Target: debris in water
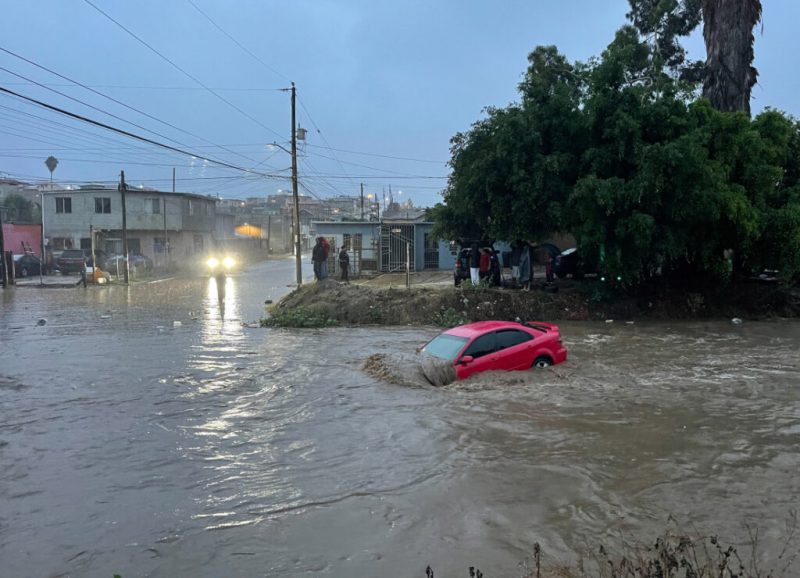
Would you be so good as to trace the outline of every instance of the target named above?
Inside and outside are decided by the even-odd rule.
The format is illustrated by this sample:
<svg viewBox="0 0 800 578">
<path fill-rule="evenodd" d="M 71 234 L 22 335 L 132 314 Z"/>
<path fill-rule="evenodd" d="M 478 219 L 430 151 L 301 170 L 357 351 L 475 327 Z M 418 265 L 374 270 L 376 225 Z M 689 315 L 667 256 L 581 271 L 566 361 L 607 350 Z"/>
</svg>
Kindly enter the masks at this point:
<svg viewBox="0 0 800 578">
<path fill-rule="evenodd" d="M 180 327 L 182 326 L 182 322 L 178 320 L 174 320 L 176 321 L 173 321 L 173 327 Z"/>
<path fill-rule="evenodd" d="M 612 323 L 615 321 L 612 319 L 607 319 L 606 318 L 605 323 Z"/>
<path fill-rule="evenodd" d="M 46 325 L 47 321 L 46 319 L 42 318 L 40 318 L 37 322 L 36 326 L 42 326 Z"/>
<path fill-rule="evenodd" d="M 742 324 L 743 320 L 741 318 L 735 317 L 731 319 L 731 322 L 736 325 L 738 325 Z"/>
</svg>

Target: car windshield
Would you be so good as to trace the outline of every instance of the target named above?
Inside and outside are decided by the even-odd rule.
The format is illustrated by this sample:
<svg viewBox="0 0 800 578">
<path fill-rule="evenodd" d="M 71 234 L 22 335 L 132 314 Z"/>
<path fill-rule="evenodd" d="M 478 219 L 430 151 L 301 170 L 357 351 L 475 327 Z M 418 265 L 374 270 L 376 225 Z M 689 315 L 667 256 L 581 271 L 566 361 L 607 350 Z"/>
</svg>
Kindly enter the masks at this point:
<svg viewBox="0 0 800 578">
<path fill-rule="evenodd" d="M 453 360 L 469 339 L 447 334 L 442 334 L 430 341 L 423 349 L 424 352 L 446 360 Z"/>
</svg>

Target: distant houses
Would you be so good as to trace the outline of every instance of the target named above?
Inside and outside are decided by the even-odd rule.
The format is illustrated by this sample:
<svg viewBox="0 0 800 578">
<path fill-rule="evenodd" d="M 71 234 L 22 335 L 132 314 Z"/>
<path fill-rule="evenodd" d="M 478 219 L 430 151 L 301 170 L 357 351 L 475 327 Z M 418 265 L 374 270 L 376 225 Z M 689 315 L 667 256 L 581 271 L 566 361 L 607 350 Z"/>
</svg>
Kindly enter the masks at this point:
<svg viewBox="0 0 800 578">
<path fill-rule="evenodd" d="M 292 194 L 281 190 L 273 195 L 240 199 L 227 199 L 187 192 L 168 192 L 142 187 L 129 187 L 125 195 L 125 225 L 129 252 L 148 256 L 157 267 L 169 265 L 184 266 L 209 253 L 222 249 L 235 251 L 248 260 L 264 259 L 270 253 L 292 253 L 294 204 Z M 344 245 L 351 254 L 351 267 L 354 274 L 405 271 L 407 264 L 411 271 L 450 269 L 454 263 L 450 244 L 432 237 L 433 222 L 425 221 L 425 211 L 392 203 L 383 213 L 371 194 L 366 197 L 341 195 L 322 199 L 301 195 L 299 199 L 301 248 L 304 252 L 310 250 L 317 236 L 328 236 L 337 251 Z M 22 197 L 35 208 L 26 221 L 14 221 L 13 211 L 3 213 L 6 249 L 16 253 L 31 252 L 41 255 L 41 239 L 45 239 L 48 252 L 55 255 L 66 249 L 90 249 L 103 250 L 107 255 L 123 253 L 123 218 L 122 195 L 117 187 L 89 184 L 55 189 L 48 185 L 33 185 L 10 179 L 0 179 L 0 212 L 3 208 L 3 200 L 11 195 Z"/>
</svg>

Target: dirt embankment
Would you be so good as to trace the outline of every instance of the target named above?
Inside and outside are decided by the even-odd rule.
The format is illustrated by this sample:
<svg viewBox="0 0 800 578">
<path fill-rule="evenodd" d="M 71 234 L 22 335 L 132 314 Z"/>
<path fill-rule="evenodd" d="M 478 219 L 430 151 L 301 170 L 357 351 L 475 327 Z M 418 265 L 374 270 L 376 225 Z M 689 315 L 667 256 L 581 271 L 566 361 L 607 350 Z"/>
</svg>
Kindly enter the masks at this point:
<svg viewBox="0 0 800 578">
<path fill-rule="evenodd" d="M 525 292 L 517 290 L 440 287 L 373 287 L 357 284 L 341 284 L 331 279 L 306 285 L 288 295 L 270 309 L 273 315 L 293 311 L 304 310 L 322 314 L 344 325 L 435 325 L 450 326 L 465 322 L 491 319 L 562 320 L 663 318 L 743 317 L 747 318 L 784 317 L 800 317 L 800 296 L 797 292 L 770 285 L 748 284 L 729 289 L 723 297 L 689 293 L 661 298 L 618 298 L 610 302 L 596 300 L 575 286 L 553 293 L 540 290 Z"/>
</svg>

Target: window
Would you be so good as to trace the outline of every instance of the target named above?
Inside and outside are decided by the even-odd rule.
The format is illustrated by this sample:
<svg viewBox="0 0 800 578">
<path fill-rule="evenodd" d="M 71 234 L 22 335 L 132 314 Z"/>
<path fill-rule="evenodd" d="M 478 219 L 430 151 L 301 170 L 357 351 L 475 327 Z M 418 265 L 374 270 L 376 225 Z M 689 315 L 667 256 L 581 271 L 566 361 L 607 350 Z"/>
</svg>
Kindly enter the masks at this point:
<svg viewBox="0 0 800 578">
<path fill-rule="evenodd" d="M 195 253 L 202 253 L 204 248 L 203 236 L 199 234 L 193 234 L 193 245 Z"/>
<path fill-rule="evenodd" d="M 356 233 L 353 235 L 352 244 L 352 248 L 354 251 L 358 251 L 362 250 L 362 233 Z"/>
<path fill-rule="evenodd" d="M 58 237 L 52 238 L 52 244 L 51 249 L 55 251 L 61 251 L 73 248 L 73 240 L 70 238 Z"/>
<path fill-rule="evenodd" d="M 533 339 L 531 335 L 523 331 L 511 329 L 507 330 L 498 331 L 496 335 L 496 344 L 497 350 L 499 350 L 515 346 Z"/>
<path fill-rule="evenodd" d="M 168 245 L 165 241 L 164 237 L 153 237 L 153 250 L 155 254 L 161 254 L 168 253 L 169 249 Z"/>
<path fill-rule="evenodd" d="M 71 197 L 58 197 L 54 200 L 56 201 L 56 213 L 72 213 L 71 201 Z"/>
<path fill-rule="evenodd" d="M 157 198 L 146 199 L 146 207 L 151 214 L 161 214 L 161 199 Z"/>
<path fill-rule="evenodd" d="M 345 233 L 343 235 L 343 247 L 348 250 L 352 250 L 351 243 L 351 234 Z"/>
<path fill-rule="evenodd" d="M 469 355 L 476 358 L 492 353 L 496 350 L 496 336 L 494 332 L 480 336 L 475 339 L 470 345 L 465 352 L 464 355 Z"/>
<path fill-rule="evenodd" d="M 445 334 L 441 334 L 424 346 L 424 351 L 437 357 L 447 360 L 453 360 L 467 341 L 467 338 Z"/>
<path fill-rule="evenodd" d="M 95 213 L 104 213 L 108 214 L 111 213 L 111 199 L 107 197 L 94 197 L 95 205 Z"/>
</svg>

